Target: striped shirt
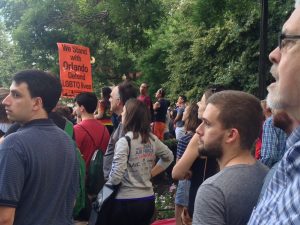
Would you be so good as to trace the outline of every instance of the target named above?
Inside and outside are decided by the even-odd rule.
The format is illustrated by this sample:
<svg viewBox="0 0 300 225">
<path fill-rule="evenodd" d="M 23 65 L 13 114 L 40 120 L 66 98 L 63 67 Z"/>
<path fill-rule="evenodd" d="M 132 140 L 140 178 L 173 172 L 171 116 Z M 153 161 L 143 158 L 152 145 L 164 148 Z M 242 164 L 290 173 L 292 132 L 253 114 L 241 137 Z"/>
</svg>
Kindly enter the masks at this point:
<svg viewBox="0 0 300 225">
<path fill-rule="evenodd" d="M 286 150 L 288 149 L 279 163 L 278 168 L 270 182 L 265 193 L 255 209 L 253 211 L 250 219 L 247 225 L 265 225 L 270 224 L 274 225 L 281 224 L 279 225 L 292 224 L 300 224 L 300 209 L 299 205 L 300 199 L 300 133 L 300 127 L 297 127 L 287 140 Z"/>
<path fill-rule="evenodd" d="M 177 145 L 177 149 L 176 158 L 179 159 L 180 159 L 185 151 L 187 146 L 194 134 L 195 133 L 189 132 L 181 138 L 179 140 Z"/>
</svg>

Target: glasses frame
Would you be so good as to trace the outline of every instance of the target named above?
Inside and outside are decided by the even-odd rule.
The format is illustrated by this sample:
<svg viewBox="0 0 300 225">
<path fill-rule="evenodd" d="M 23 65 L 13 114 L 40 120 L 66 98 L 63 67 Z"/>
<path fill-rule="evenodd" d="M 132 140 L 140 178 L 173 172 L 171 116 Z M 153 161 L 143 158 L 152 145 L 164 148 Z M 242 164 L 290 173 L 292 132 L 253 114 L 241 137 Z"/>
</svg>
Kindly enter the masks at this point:
<svg viewBox="0 0 300 225">
<path fill-rule="evenodd" d="M 282 41 L 286 39 L 287 40 L 300 40 L 300 35 L 289 35 L 284 33 L 280 33 L 278 37 L 278 43 L 279 49 L 282 49 Z"/>
</svg>

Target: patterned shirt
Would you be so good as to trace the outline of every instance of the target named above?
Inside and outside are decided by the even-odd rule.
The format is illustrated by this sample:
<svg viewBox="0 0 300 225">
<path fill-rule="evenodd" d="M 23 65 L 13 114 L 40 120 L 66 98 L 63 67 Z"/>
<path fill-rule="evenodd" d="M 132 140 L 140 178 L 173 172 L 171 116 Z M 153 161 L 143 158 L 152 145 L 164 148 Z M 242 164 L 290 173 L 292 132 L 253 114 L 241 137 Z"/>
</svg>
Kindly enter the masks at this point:
<svg viewBox="0 0 300 225">
<path fill-rule="evenodd" d="M 262 144 L 261 151 L 260 161 L 266 165 L 270 168 L 284 156 L 287 136 L 283 130 L 278 128 L 273 125 L 273 117 L 269 117 L 265 122 L 263 126 Z"/>
<path fill-rule="evenodd" d="M 177 153 L 176 158 L 179 159 L 181 158 L 183 154 L 186 149 L 187 146 L 194 134 L 195 133 L 189 132 L 181 138 L 179 140 L 177 146 Z"/>
<path fill-rule="evenodd" d="M 300 209 L 299 205 L 300 199 L 300 132 L 300 125 L 290 136 L 287 140 L 286 148 L 288 149 L 279 163 L 278 168 L 270 182 L 265 193 L 255 209 L 253 210 L 252 215 L 247 225 L 265 225 L 270 224 L 274 225 L 278 224 L 282 225 L 289 224 L 300 224 Z"/>
</svg>

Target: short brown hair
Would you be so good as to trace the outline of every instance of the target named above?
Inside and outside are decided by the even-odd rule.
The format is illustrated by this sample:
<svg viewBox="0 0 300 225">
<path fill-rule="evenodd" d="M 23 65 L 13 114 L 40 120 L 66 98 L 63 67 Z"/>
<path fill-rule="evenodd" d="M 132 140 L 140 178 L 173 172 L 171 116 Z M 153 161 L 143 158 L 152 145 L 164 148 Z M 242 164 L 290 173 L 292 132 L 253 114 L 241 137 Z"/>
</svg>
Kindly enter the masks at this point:
<svg viewBox="0 0 300 225">
<path fill-rule="evenodd" d="M 137 96 L 137 90 L 133 83 L 128 81 L 124 81 L 118 85 L 118 90 L 121 102 L 125 105 L 126 101 L 131 98 L 136 98 Z"/>
<path fill-rule="evenodd" d="M 133 98 L 126 101 L 125 106 L 126 110 L 123 127 L 125 132 L 125 133 L 131 131 L 133 132 L 133 138 L 138 138 L 139 133 L 140 134 L 142 138 L 142 143 L 147 143 L 149 140 L 151 128 L 150 130 L 150 124 L 151 120 L 150 111 L 148 108 L 146 104 L 136 99 Z"/>
<path fill-rule="evenodd" d="M 260 103 L 259 99 L 252 95 L 244 92 L 228 90 L 229 91 L 222 91 L 214 94 L 207 100 L 207 104 L 211 104 L 217 107 L 221 111 L 218 118 L 222 125 L 226 129 L 231 128 L 235 128 L 239 131 L 240 139 L 240 145 L 242 149 L 251 149 L 254 142 L 259 136 L 263 120 L 263 112 Z"/>
<path fill-rule="evenodd" d="M 187 106 L 189 107 L 187 112 L 188 112 L 187 118 L 184 122 L 184 126 L 186 130 L 186 131 L 190 131 L 195 132 L 195 131 L 199 125 L 200 125 L 201 121 L 198 117 L 198 106 L 194 101 Z M 187 110 L 186 108 L 185 110 Z"/>
</svg>

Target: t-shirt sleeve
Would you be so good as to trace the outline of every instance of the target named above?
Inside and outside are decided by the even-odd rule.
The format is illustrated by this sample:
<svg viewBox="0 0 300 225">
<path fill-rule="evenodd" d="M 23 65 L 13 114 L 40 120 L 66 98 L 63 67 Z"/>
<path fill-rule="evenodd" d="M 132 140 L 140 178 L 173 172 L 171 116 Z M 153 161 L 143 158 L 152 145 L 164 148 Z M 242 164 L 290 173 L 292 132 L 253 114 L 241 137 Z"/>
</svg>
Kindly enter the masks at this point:
<svg viewBox="0 0 300 225">
<path fill-rule="evenodd" d="M 18 146 L 12 142 L 11 138 L 7 137 L 1 145 L 0 148 L 0 206 L 6 206 L 16 208 L 19 201 L 23 187 L 25 178 L 25 163 L 21 154 L 16 149 Z"/>
<path fill-rule="evenodd" d="M 225 225 L 225 202 L 224 197 L 221 191 L 216 187 L 212 185 L 208 184 L 204 184 L 199 187 L 196 197 L 193 218 L 193 225 Z"/>
</svg>

